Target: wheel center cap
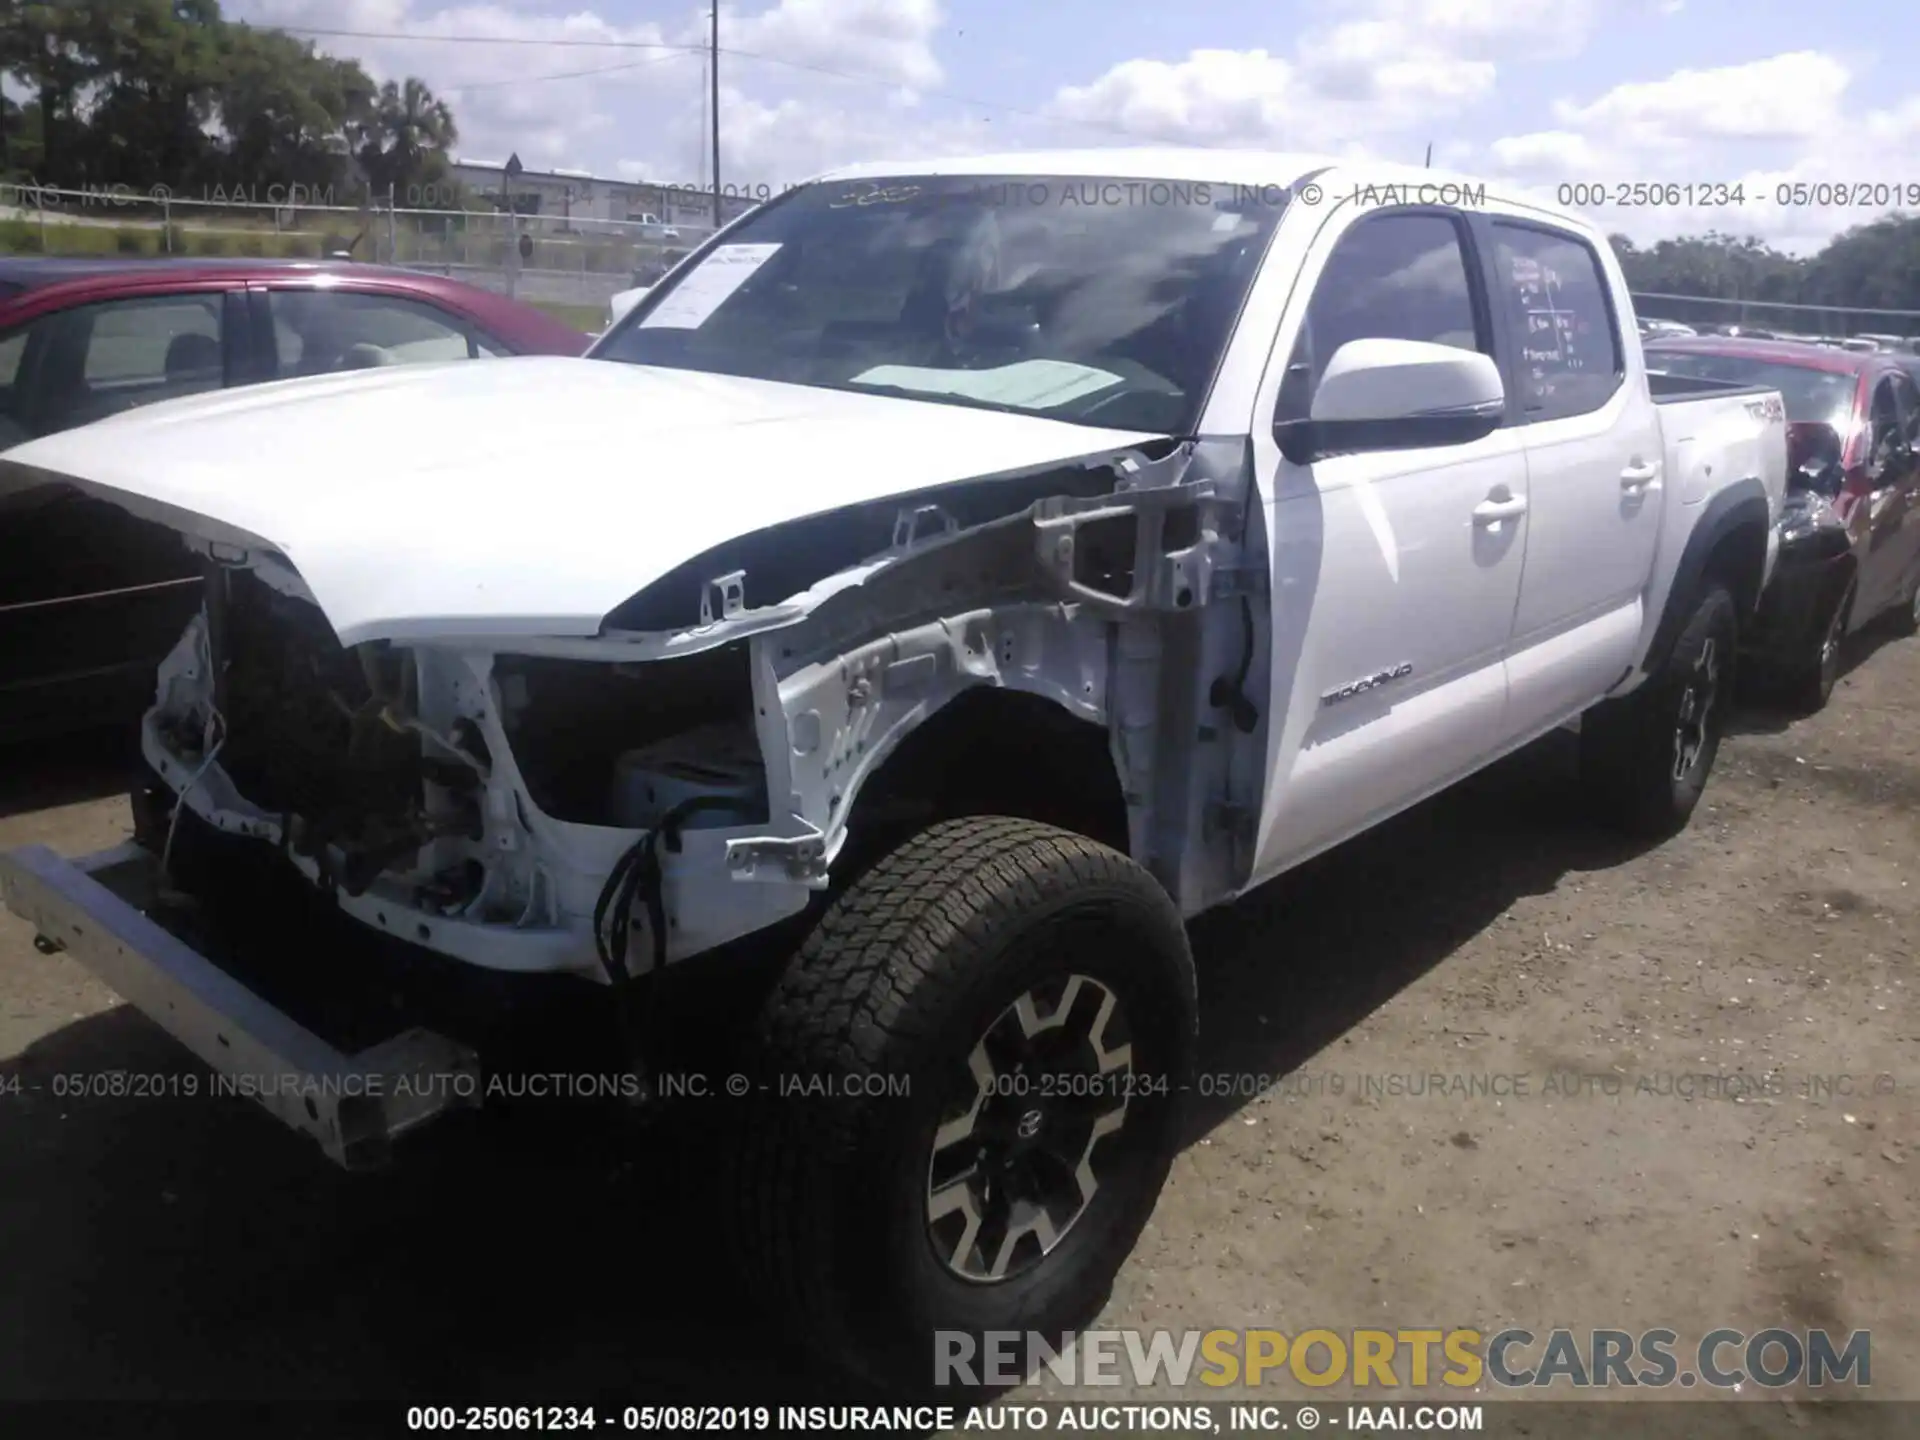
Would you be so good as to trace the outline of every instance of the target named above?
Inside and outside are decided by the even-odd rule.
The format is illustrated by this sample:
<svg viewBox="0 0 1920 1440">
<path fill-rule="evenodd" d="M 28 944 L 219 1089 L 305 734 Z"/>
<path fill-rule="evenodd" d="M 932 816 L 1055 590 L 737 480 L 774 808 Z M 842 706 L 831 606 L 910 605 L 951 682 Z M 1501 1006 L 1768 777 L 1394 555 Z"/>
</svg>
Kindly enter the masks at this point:
<svg viewBox="0 0 1920 1440">
<path fill-rule="evenodd" d="M 1027 1111 L 1022 1115 L 1016 1126 L 1016 1134 L 1020 1140 L 1031 1140 L 1035 1138 L 1044 1125 L 1044 1114 L 1040 1109 L 1036 1108 Z"/>
</svg>

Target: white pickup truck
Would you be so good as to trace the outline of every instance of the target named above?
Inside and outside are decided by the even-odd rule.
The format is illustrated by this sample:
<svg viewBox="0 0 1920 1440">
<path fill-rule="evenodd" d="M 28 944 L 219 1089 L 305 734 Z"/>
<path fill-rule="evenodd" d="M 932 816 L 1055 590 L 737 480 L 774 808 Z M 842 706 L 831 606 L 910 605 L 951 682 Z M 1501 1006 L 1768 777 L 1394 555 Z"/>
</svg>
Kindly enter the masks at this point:
<svg viewBox="0 0 1920 1440">
<path fill-rule="evenodd" d="M 1574 216 L 1445 176 L 1271 154 L 1104 150 L 843 170 L 796 189 L 715 235 L 580 359 L 517 358 L 292 381 L 157 406 L 9 451 L 4 484 L 75 483 L 179 535 L 206 560 L 206 604 L 158 676 L 130 845 L 74 861 L 34 848 L 0 856 L 6 903 L 224 1074 L 299 1078 L 250 1091 L 348 1165 L 382 1159 L 394 1134 L 470 1099 L 520 1017 L 582 1014 L 563 1042 L 584 1072 L 598 1024 L 626 1096 L 666 1105 L 671 1058 L 706 1032 L 677 1008 L 676 975 L 718 974 L 740 1032 L 703 1103 L 730 1129 L 732 1215 L 716 1221 L 767 1298 L 833 1360 L 879 1377 L 927 1376 L 934 1331 L 1067 1330 L 1096 1309 L 1163 1187 L 1196 1048 L 1196 977 L 1184 924 L 1558 727 L 1574 725 L 1598 810 L 1654 836 L 1685 824 L 1715 763 L 1740 628 L 1768 579 L 1787 463 L 1779 394 L 1648 377 L 1623 277 L 1601 233 Z M 266 952 L 206 939 L 265 890 L 277 879 Z M 507 1006 L 433 1008 L 462 979 Z M 365 943 L 299 952 L 311 923 Z M 379 1004 L 343 998 L 369 968 Z"/>
</svg>

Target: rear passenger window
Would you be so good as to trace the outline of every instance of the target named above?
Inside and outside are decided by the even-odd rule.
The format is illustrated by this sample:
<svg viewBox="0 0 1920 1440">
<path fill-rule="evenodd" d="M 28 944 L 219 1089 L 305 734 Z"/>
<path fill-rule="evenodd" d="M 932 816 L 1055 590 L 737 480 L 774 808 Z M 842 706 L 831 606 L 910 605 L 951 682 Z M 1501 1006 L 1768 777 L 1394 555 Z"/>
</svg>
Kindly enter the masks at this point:
<svg viewBox="0 0 1920 1440">
<path fill-rule="evenodd" d="M 1386 214 L 1362 220 L 1339 239 L 1316 286 L 1282 386 L 1277 418 L 1285 421 L 1306 417 L 1313 392 L 1333 355 L 1348 341 L 1379 338 L 1422 341 L 1491 353 L 1478 323 L 1460 229 L 1453 220 L 1437 214 Z"/>
<path fill-rule="evenodd" d="M 1514 360 L 1525 420 L 1536 422 L 1579 415 L 1600 409 L 1624 382 L 1624 363 L 1606 282 L 1597 254 L 1585 242 L 1564 234 L 1496 221 L 1494 264 L 1514 338 Z"/>
<path fill-rule="evenodd" d="M 13 395 L 14 419 L 37 435 L 55 433 L 145 405 L 219 389 L 224 385 L 225 358 L 222 340 L 223 295 L 217 294 L 151 296 L 109 301 L 56 312 L 36 322 L 34 329 L 44 335 L 44 350 L 37 343 L 30 376 L 21 387 L 32 393 Z"/>
<path fill-rule="evenodd" d="M 94 387 L 165 385 L 171 394 L 219 387 L 223 376 L 219 295 L 202 297 L 171 297 L 105 303 L 93 309 L 83 368 L 83 381 Z"/>
</svg>

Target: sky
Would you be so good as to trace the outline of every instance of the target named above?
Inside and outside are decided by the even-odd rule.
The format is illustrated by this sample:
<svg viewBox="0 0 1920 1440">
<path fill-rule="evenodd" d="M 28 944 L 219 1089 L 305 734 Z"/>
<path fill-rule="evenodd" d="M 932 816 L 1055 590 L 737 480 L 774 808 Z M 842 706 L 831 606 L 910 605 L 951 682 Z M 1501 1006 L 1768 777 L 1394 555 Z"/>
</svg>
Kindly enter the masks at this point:
<svg viewBox="0 0 1920 1440">
<path fill-rule="evenodd" d="M 1710 230 L 1751 235 L 1798 254 L 1890 208 L 1881 185 L 1920 186 L 1920 103 L 1911 53 L 1873 38 L 1910 28 L 1884 0 L 1206 0 L 1207 4 L 1117 4 L 1110 0 L 745 0 L 721 5 L 720 111 L 722 183 L 783 186 L 843 163 L 1036 148 L 1168 143 L 1307 151 L 1419 163 L 1431 144 L 1434 165 L 1562 196 L 1561 186 L 1670 182 L 1665 204 L 1581 207 L 1639 243 Z M 310 37 L 326 52 L 357 57 L 377 79 L 418 74 L 455 109 L 460 155 L 687 185 L 708 180 L 704 57 L 709 7 L 658 0 L 226 0 L 230 19 L 359 33 Z M 1865 195 L 1785 194 L 1783 183 L 1865 182 Z"/>
</svg>

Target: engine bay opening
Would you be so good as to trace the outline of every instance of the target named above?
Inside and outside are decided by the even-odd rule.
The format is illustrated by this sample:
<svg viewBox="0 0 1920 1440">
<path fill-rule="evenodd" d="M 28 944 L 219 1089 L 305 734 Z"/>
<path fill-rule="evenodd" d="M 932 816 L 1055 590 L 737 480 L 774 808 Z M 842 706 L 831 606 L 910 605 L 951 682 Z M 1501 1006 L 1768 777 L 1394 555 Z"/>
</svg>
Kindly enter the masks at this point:
<svg viewBox="0 0 1920 1440">
<path fill-rule="evenodd" d="M 528 792 L 542 811 L 566 822 L 648 829 L 676 805 L 696 795 L 717 797 L 703 824 L 759 824 L 768 819 L 765 773 L 755 729 L 748 646 L 742 642 L 690 655 L 630 666 L 540 657 L 500 656 L 494 664 L 503 724 Z"/>
</svg>

